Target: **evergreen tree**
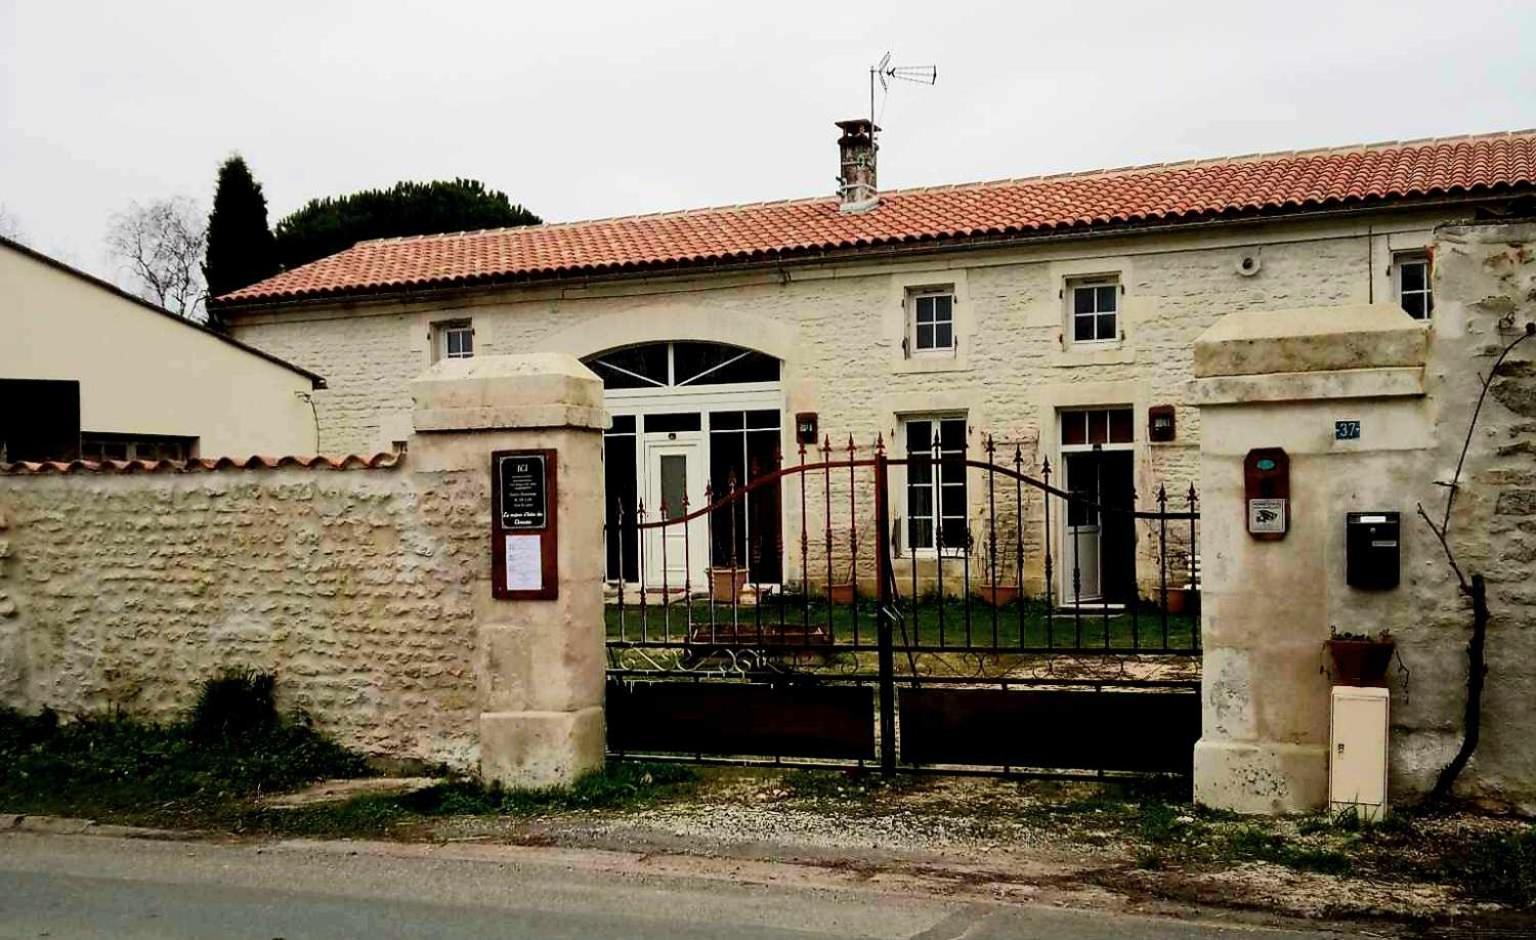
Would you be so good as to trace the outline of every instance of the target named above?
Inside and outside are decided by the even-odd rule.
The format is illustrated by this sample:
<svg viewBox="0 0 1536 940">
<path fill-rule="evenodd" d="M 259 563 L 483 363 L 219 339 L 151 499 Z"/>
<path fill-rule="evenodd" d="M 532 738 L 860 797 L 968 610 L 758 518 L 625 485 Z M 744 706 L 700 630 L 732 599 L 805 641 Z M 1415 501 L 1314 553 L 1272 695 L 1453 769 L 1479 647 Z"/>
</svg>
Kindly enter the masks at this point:
<svg viewBox="0 0 1536 940">
<path fill-rule="evenodd" d="M 243 158 L 235 153 L 220 166 L 213 205 L 208 219 L 206 259 L 203 269 L 209 295 L 215 297 L 257 282 L 279 271 L 274 237 L 268 226 L 266 201 L 260 184 L 256 182 Z"/>
<path fill-rule="evenodd" d="M 512 203 L 505 193 L 487 189 L 480 181 L 459 179 L 424 183 L 403 181 L 386 190 L 369 190 L 338 197 L 312 200 L 276 224 L 277 255 L 283 267 L 289 269 L 346 249 L 362 240 L 538 224 L 543 220 L 520 205 Z"/>
</svg>

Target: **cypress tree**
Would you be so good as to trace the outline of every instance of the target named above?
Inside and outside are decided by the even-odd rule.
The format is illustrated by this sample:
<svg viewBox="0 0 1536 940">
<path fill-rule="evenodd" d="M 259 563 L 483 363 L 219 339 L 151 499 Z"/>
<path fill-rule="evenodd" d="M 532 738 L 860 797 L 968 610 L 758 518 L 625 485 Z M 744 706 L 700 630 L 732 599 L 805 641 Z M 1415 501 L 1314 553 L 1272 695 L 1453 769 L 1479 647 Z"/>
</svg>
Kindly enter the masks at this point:
<svg viewBox="0 0 1536 940">
<path fill-rule="evenodd" d="M 206 259 L 203 269 L 209 295 L 215 297 L 254 283 L 277 273 L 279 269 L 274 236 L 268 226 L 266 201 L 260 184 L 255 180 L 243 158 L 235 153 L 220 166 L 214 200 L 208 223 Z"/>
</svg>

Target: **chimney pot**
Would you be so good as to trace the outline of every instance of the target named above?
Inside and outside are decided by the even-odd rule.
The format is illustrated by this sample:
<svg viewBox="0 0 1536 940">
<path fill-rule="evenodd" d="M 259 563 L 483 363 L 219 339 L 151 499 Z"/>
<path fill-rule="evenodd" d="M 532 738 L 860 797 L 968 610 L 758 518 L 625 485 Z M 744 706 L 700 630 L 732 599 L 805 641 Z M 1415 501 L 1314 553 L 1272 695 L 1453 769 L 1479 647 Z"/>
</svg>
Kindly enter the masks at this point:
<svg viewBox="0 0 1536 940">
<path fill-rule="evenodd" d="M 870 120 L 861 118 L 835 122 L 842 132 L 838 142 L 840 155 L 839 192 L 841 212 L 867 212 L 878 204 L 878 192 L 876 182 L 876 157 L 878 149 L 875 137 L 879 130 Z"/>
</svg>

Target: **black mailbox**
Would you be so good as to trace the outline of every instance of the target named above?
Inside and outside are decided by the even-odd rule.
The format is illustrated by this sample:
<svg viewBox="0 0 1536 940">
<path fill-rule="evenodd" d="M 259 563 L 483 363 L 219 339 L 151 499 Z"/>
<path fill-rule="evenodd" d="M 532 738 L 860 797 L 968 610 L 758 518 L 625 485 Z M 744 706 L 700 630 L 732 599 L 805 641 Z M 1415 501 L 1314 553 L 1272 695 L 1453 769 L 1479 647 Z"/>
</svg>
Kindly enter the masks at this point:
<svg viewBox="0 0 1536 940">
<path fill-rule="evenodd" d="M 1346 565 L 1346 579 L 1350 586 L 1363 589 L 1380 590 L 1395 588 L 1399 584 L 1401 559 L 1400 540 L 1400 517 L 1397 511 L 1385 512 L 1352 512 L 1347 514 Z"/>
</svg>

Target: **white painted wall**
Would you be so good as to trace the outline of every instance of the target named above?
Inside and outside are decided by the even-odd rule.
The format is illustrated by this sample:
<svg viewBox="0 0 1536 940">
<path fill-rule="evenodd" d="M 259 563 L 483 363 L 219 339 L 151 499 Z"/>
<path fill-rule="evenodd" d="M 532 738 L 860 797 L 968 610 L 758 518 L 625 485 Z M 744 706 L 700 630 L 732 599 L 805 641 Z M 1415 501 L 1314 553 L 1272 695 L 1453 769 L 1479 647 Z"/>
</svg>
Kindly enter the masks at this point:
<svg viewBox="0 0 1536 940">
<path fill-rule="evenodd" d="M 316 427 L 310 406 L 299 394 L 312 392 L 313 380 L 171 316 L 151 310 L 88 279 L 49 264 L 13 247 L 0 246 L 0 378 L 79 380 L 82 431 L 197 437 L 201 457 L 306 454 L 316 451 Z M 3 407 L 25 407 L 25 403 L 6 403 Z"/>
</svg>

